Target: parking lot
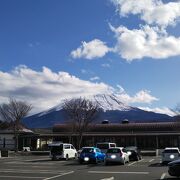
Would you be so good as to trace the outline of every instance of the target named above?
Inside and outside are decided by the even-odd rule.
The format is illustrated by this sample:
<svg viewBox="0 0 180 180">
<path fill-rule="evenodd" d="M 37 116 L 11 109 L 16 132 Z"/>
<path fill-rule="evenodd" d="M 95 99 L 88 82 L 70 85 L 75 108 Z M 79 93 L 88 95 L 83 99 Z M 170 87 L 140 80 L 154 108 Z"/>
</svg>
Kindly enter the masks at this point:
<svg viewBox="0 0 180 180">
<path fill-rule="evenodd" d="M 167 172 L 167 167 L 161 165 L 160 161 L 160 157 L 143 157 L 143 159 L 137 162 L 131 162 L 125 165 L 114 165 L 104 166 L 104 164 L 97 164 L 99 165 L 91 164 L 86 164 L 80 165 L 77 160 L 62 161 L 51 161 L 48 156 L 16 156 L 18 157 L 0 158 L 0 179 L 5 180 L 33 179 L 50 180 L 52 179 L 55 180 L 59 179 L 64 180 L 71 180 L 69 179 L 78 180 L 80 179 L 85 180 L 133 180 L 137 179 L 138 180 L 157 180 L 162 179 L 171 180 L 176 180 L 177 178 L 170 177 Z"/>
</svg>

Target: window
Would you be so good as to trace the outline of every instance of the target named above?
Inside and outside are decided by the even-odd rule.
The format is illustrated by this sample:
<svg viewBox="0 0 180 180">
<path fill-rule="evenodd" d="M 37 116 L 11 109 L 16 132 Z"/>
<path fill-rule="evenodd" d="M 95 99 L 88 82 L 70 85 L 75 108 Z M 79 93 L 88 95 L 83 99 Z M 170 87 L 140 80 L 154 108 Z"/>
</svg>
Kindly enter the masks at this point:
<svg viewBox="0 0 180 180">
<path fill-rule="evenodd" d="M 127 152 L 127 151 L 124 147 L 122 150 L 122 152 L 128 153 Z"/>
<path fill-rule="evenodd" d="M 110 147 L 116 147 L 115 144 L 110 144 Z"/>
<path fill-rule="evenodd" d="M 101 150 L 97 148 L 96 151 L 97 152 L 101 152 Z"/>
<path fill-rule="evenodd" d="M 94 151 L 94 149 L 92 148 L 84 148 L 82 151 L 82 153 L 93 153 Z"/>
<path fill-rule="evenodd" d="M 116 148 L 117 149 L 113 148 L 112 149 L 108 149 L 107 153 L 120 153 L 121 152 L 120 149 Z"/>
<path fill-rule="evenodd" d="M 64 145 L 64 149 L 70 149 L 70 145 Z"/>
<path fill-rule="evenodd" d="M 169 150 L 164 150 L 163 154 L 164 153 L 179 153 L 179 151 L 175 149 L 167 149 Z"/>
<path fill-rule="evenodd" d="M 105 143 L 107 144 L 103 143 L 105 144 L 97 144 L 97 148 L 102 149 L 109 149 L 109 144 Z"/>
<path fill-rule="evenodd" d="M 71 149 L 75 149 L 74 146 L 71 145 Z"/>
</svg>

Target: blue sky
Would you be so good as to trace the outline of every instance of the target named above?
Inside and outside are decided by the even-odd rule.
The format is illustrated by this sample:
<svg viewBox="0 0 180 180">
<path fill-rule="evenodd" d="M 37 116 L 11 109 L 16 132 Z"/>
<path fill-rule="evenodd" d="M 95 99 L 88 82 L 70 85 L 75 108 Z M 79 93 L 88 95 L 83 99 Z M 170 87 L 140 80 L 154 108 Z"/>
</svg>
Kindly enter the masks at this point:
<svg viewBox="0 0 180 180">
<path fill-rule="evenodd" d="M 42 111 L 58 104 L 62 99 L 80 96 L 89 96 L 100 93 L 114 93 L 122 102 L 145 109 L 160 112 L 171 113 L 168 108 L 174 108 L 180 101 L 180 62 L 179 58 L 180 52 L 180 26 L 179 22 L 180 12 L 180 1 L 143 0 L 135 3 L 131 0 L 59 0 L 0 0 L 0 84 L 1 88 L 0 93 L 0 100 L 2 103 L 7 101 L 10 96 L 21 100 L 29 101 L 35 108 L 34 112 Z"/>
</svg>

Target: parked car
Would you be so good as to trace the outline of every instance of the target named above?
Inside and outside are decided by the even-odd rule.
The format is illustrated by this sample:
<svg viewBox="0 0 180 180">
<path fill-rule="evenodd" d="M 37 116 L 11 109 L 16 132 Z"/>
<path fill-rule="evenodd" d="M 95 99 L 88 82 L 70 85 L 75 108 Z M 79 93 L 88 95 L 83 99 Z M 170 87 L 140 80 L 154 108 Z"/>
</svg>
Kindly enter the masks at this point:
<svg viewBox="0 0 180 180">
<path fill-rule="evenodd" d="M 169 175 L 173 176 L 180 177 L 180 159 L 173 161 L 169 163 L 168 164 L 168 171 Z"/>
<path fill-rule="evenodd" d="M 162 163 L 164 164 L 175 160 L 179 159 L 180 155 L 180 153 L 179 148 L 175 147 L 171 147 L 169 148 L 165 148 L 165 149 L 162 153 Z"/>
<path fill-rule="evenodd" d="M 50 150 L 50 156 L 52 160 L 63 159 L 69 160 L 71 158 L 75 158 L 73 159 L 77 158 L 77 152 L 73 145 L 72 144 L 68 144 L 60 142 L 56 142 L 49 144 Z"/>
<path fill-rule="evenodd" d="M 141 159 L 141 154 L 139 149 L 137 148 L 139 147 L 133 146 L 129 146 L 127 147 L 126 148 L 127 152 L 129 155 L 129 160 L 133 160 L 137 161 Z"/>
<path fill-rule="evenodd" d="M 120 163 L 124 165 L 125 163 L 129 162 L 129 156 L 126 149 L 122 147 L 117 147 L 113 148 L 109 148 L 107 151 L 105 161 L 105 165 L 108 165 L 110 163 Z"/>
<path fill-rule="evenodd" d="M 102 149 L 100 150 L 104 153 L 106 153 L 109 148 L 116 147 L 116 143 L 104 142 L 100 142 L 102 143 L 97 143 L 96 146 L 97 148 Z"/>
<path fill-rule="evenodd" d="M 79 159 L 79 163 L 82 164 L 83 162 L 90 163 L 92 162 L 93 163 L 103 162 L 105 158 L 105 154 L 101 152 L 102 151 L 98 148 L 94 147 L 83 147 L 82 152 L 80 154 Z"/>
</svg>

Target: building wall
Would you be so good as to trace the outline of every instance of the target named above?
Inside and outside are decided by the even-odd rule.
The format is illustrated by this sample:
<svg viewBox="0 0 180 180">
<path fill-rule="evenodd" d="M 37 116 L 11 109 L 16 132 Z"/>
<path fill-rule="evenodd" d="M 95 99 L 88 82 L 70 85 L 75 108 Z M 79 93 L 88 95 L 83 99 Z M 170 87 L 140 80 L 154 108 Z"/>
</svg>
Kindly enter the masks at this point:
<svg viewBox="0 0 180 180">
<path fill-rule="evenodd" d="M 3 149 L 14 150 L 15 146 L 15 144 L 14 135 L 10 134 L 0 134 L 0 150 Z"/>
</svg>

